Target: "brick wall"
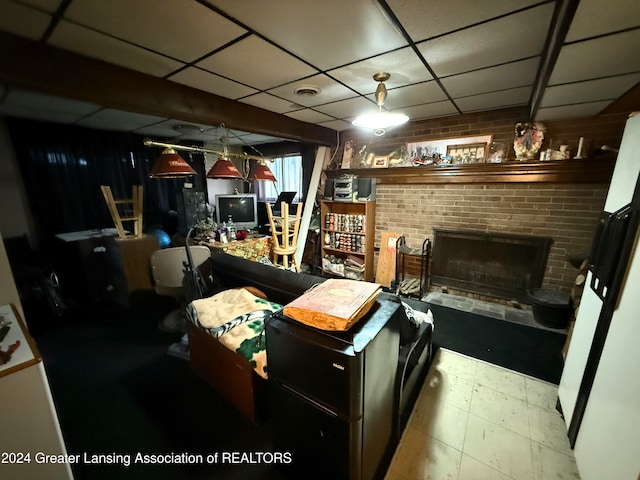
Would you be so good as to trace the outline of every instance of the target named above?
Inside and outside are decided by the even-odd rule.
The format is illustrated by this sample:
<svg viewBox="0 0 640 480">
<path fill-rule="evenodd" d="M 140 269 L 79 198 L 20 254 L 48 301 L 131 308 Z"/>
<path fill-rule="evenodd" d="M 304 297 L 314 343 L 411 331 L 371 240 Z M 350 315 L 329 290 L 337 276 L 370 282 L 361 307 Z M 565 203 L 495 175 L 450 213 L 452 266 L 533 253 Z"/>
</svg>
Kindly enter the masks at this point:
<svg viewBox="0 0 640 480">
<path fill-rule="evenodd" d="M 553 241 L 543 285 L 569 291 L 578 271 L 568 261 L 568 256 L 583 255 L 588 252 L 598 216 L 603 207 L 608 187 L 604 184 L 495 183 L 487 184 L 378 185 L 376 213 L 376 245 L 379 245 L 381 231 L 398 231 L 404 234 L 410 247 L 419 248 L 425 238 L 433 238 L 433 227 L 459 228 L 549 236 Z M 359 143 L 372 143 L 378 156 L 386 154 L 407 142 L 492 133 L 495 140 L 512 145 L 515 123 L 526 118 L 526 111 L 517 108 L 493 111 L 413 122 L 377 137 L 353 129 L 341 133 L 341 147 L 347 139 L 355 139 Z M 605 144 L 615 147 L 619 146 L 627 115 L 616 114 L 602 117 L 545 122 L 546 129 L 544 149 L 552 142 L 555 149 L 561 143 L 568 143 L 570 152 L 575 154 L 580 136 L 585 137 L 585 151 Z M 339 165 L 342 152 L 338 150 L 335 161 Z M 515 156 L 512 148 L 509 157 Z"/>
</svg>

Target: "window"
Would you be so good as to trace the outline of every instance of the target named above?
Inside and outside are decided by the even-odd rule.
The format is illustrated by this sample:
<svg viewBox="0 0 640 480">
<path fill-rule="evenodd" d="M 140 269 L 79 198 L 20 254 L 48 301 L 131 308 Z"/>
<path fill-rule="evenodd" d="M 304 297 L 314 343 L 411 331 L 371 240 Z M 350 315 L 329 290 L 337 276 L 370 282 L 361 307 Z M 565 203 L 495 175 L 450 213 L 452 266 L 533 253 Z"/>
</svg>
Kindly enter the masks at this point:
<svg viewBox="0 0 640 480">
<path fill-rule="evenodd" d="M 277 183 L 265 181 L 255 182 L 255 190 L 258 195 L 259 201 L 272 202 L 276 200 L 280 192 L 285 191 L 293 191 L 298 192 L 294 200 L 296 202 L 301 201 L 303 180 L 302 169 L 302 155 L 291 155 L 283 157 L 277 158 L 273 163 L 266 163 L 276 177 Z"/>
</svg>

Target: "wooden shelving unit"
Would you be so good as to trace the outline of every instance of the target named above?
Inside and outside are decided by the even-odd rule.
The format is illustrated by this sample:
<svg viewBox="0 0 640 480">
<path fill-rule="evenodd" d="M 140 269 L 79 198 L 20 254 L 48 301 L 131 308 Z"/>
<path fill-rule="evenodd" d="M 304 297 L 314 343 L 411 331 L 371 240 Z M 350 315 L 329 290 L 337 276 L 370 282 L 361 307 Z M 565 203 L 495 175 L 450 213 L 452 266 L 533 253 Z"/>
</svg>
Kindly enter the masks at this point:
<svg viewBox="0 0 640 480">
<path fill-rule="evenodd" d="M 321 245 L 322 269 L 324 273 L 342 277 L 373 281 L 374 248 L 375 232 L 375 201 L 357 202 L 343 202 L 322 200 L 321 205 L 321 219 L 322 225 L 320 241 Z M 332 257 L 344 261 L 350 258 L 364 267 L 362 273 L 344 263 L 332 263 L 328 260 Z"/>
</svg>

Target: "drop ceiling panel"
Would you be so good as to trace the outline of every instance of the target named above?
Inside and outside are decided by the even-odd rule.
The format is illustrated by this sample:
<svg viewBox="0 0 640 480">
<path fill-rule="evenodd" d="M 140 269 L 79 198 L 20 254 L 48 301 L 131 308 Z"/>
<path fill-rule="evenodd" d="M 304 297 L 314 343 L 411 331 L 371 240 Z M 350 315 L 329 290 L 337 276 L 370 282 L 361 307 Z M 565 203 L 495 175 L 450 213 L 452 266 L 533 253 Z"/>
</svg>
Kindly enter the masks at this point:
<svg viewBox="0 0 640 480">
<path fill-rule="evenodd" d="M 404 46 L 406 42 L 373 0 L 351 0 L 347 3 L 342 0 L 308 1 L 290 0 L 280 0 L 276 4 L 262 0 L 207 0 L 211 3 L 281 46 L 320 69 L 327 70 Z"/>
<path fill-rule="evenodd" d="M 396 109 L 418 104 L 431 103 L 447 99 L 445 94 L 436 81 L 429 81 L 413 85 L 388 90 L 387 97 L 384 103 L 384 107 L 388 109 Z"/>
<path fill-rule="evenodd" d="M 612 100 L 617 98 L 626 92 L 640 81 L 640 73 L 632 74 L 587 81 L 554 86 L 549 87 L 545 90 L 544 94 L 539 107 L 546 107 L 604 100 Z"/>
<path fill-rule="evenodd" d="M 460 109 L 464 113 L 510 107 L 514 106 L 525 105 L 528 103 L 532 89 L 531 87 L 523 87 L 512 89 L 454 99 L 455 103 Z"/>
<path fill-rule="evenodd" d="M 402 109 L 402 113 L 405 113 L 411 119 L 432 118 L 458 114 L 458 111 L 450 101 L 441 101 L 443 102 L 438 102 L 415 106 Z"/>
<path fill-rule="evenodd" d="M 553 85 L 635 72 L 640 71 L 640 55 L 638 55 L 638 45 L 640 45 L 640 29 L 626 32 L 567 45 L 562 48 L 549 81 L 549 85 Z"/>
<path fill-rule="evenodd" d="M 569 30 L 565 41 L 570 42 L 631 28 L 637 28 L 640 24 L 640 9 L 637 1 L 629 0 L 607 0 L 605 5 L 601 0 L 581 0 Z"/>
<path fill-rule="evenodd" d="M 310 109 L 304 109 L 291 112 L 286 114 L 287 116 L 292 118 L 310 123 L 319 123 L 328 121 L 333 120 L 333 118 L 323 113 Z"/>
<path fill-rule="evenodd" d="M 2 106 L 12 107 L 24 109 L 29 109 L 29 108 L 43 112 L 58 113 L 66 113 L 79 119 L 83 117 L 99 111 L 102 107 L 92 103 L 44 94 L 36 92 L 12 88 L 7 90 L 7 94 L 2 100 Z"/>
<path fill-rule="evenodd" d="M 581 111 L 587 114 L 602 106 L 599 102 L 619 98 L 640 75 L 640 58 L 636 51 L 640 41 L 640 3 L 627 0 L 581 0 L 548 86 L 538 78 L 538 68 L 557 0 L 331 0 L 321 2 L 308 0 L 134 0 L 0 0 L 0 30 L 161 78 L 293 118 L 339 130 L 351 127 L 350 120 L 363 111 L 375 111 L 373 74 L 383 70 L 391 74 L 384 109 L 406 113 L 414 120 L 522 104 L 533 86 L 546 88 L 541 104 L 544 109 L 571 105 L 571 109 L 546 110 L 544 115 L 576 115 Z M 140 130 L 140 123 L 113 117 L 112 127 L 105 116 L 91 120 L 99 128 L 122 130 L 124 123 Z M 320 87 L 318 96 L 300 96 L 293 93 L 294 88 L 306 85 Z M 42 119 L 42 110 L 35 106 L 17 108 L 22 116 L 30 109 Z M 15 86 L 33 85 L 41 79 L 16 79 Z M 77 118 L 71 109 L 68 114 L 59 110 L 61 121 Z M 13 82 L 14 72 L 5 72 L 5 82 Z M 589 102 L 589 107 L 577 108 L 579 102 Z M 212 134 L 202 132 L 200 139 Z"/>
<path fill-rule="evenodd" d="M 269 90 L 269 93 L 298 104 L 309 107 L 345 99 L 357 95 L 356 93 L 325 75 L 322 74 L 314 76 Z M 303 85 L 307 85 L 319 87 L 321 91 L 317 94 L 312 96 L 299 95 L 294 92 L 295 88 Z"/>
<path fill-rule="evenodd" d="M 423 0 L 386 0 L 410 36 L 416 42 L 435 37 L 442 34 L 491 19 L 537 3 L 537 0 L 520 0 L 516 2 L 509 0 L 431 0 L 427 2 Z"/>
<path fill-rule="evenodd" d="M 418 44 L 419 50 L 438 76 L 447 76 L 534 56 L 541 55 L 553 10 L 553 4 L 547 4 L 539 7 L 460 31 Z"/>
<path fill-rule="evenodd" d="M 51 16 L 47 14 L 29 7 L 18 4 L 10 0 L 0 0 L 0 30 L 25 37 L 36 41 L 40 39 L 46 30 L 51 20 Z"/>
<path fill-rule="evenodd" d="M 301 105 L 279 98 L 267 93 L 260 93 L 240 99 L 241 102 L 278 113 L 282 113 L 289 112 L 303 108 Z"/>
<path fill-rule="evenodd" d="M 175 0 L 159 2 L 155 0 L 83 0 L 72 1 L 65 13 L 65 17 L 79 23 L 122 39 L 185 62 L 191 62 L 245 33 L 244 29 L 222 17 L 208 8 L 193 0 Z"/>
<path fill-rule="evenodd" d="M 79 121 L 78 124 L 84 126 L 95 128 L 102 128 L 107 125 L 114 130 L 121 131 L 135 130 L 157 123 L 167 120 L 165 118 L 135 113 L 116 110 L 108 108 L 96 113 Z"/>
<path fill-rule="evenodd" d="M 535 77 L 538 66 L 539 58 L 535 58 L 521 61 L 454 76 L 443 79 L 442 82 L 445 88 L 449 93 L 454 98 L 525 86 L 530 85 Z"/>
<path fill-rule="evenodd" d="M 341 120 L 334 120 L 332 121 L 319 123 L 319 125 L 338 131 L 341 131 L 353 128 L 355 127 L 349 122 Z M 340 142 L 336 142 L 336 144 L 338 143 Z"/>
<path fill-rule="evenodd" d="M 78 25 L 63 20 L 54 31 L 49 41 L 51 45 L 121 66 L 159 77 L 164 76 L 181 67 L 183 64 L 164 56 L 149 51 Z"/>
<path fill-rule="evenodd" d="M 612 102 L 609 101 L 600 101 L 602 102 L 582 103 L 582 104 L 553 107 L 543 108 L 539 109 L 535 118 L 536 120 L 543 121 L 559 119 L 567 119 L 585 117 L 594 116 L 598 114 Z"/>
<path fill-rule="evenodd" d="M 379 72 L 387 72 L 392 76 L 384 83 L 388 89 L 399 87 L 432 79 L 432 76 L 421 60 L 411 48 L 405 48 L 396 51 L 378 56 L 327 72 L 331 76 L 348 85 L 359 93 L 364 95 L 374 93 L 378 84 L 373 79 L 373 75 Z"/>
<path fill-rule="evenodd" d="M 259 89 L 266 89 L 289 82 L 295 79 L 315 74 L 316 70 L 278 48 L 254 35 L 252 35 L 205 59 L 197 64 L 199 67 Z"/>
<path fill-rule="evenodd" d="M 189 67 L 167 77 L 169 80 L 221 96 L 232 99 L 237 99 L 258 92 L 252 88 L 214 74 L 196 67 Z"/>
<path fill-rule="evenodd" d="M 354 97 L 354 98 L 315 107 L 314 109 L 339 119 L 346 119 L 350 121 L 359 115 L 366 113 L 372 113 L 378 110 L 375 103 L 365 99 L 362 97 Z"/>
</svg>

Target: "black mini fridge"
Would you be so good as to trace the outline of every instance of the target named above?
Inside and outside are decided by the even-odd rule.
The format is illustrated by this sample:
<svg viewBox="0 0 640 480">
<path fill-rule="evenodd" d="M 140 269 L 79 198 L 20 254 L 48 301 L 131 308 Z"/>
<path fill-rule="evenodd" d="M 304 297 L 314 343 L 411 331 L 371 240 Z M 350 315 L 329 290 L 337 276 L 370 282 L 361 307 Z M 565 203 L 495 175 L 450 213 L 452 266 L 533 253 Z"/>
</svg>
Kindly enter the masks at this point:
<svg viewBox="0 0 640 480">
<path fill-rule="evenodd" d="M 292 463 L 280 467 L 287 478 L 318 478 L 356 480 L 372 480 L 383 474 L 395 445 L 394 431 L 397 406 L 396 379 L 399 345 L 398 318 L 401 308 L 399 303 L 387 300 L 378 299 L 369 312 L 347 332 L 325 331 L 309 327 L 278 313 L 266 323 L 266 339 L 270 390 L 271 418 L 275 451 L 291 452 Z"/>
</svg>

